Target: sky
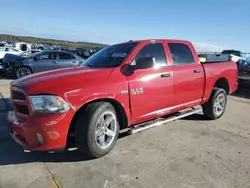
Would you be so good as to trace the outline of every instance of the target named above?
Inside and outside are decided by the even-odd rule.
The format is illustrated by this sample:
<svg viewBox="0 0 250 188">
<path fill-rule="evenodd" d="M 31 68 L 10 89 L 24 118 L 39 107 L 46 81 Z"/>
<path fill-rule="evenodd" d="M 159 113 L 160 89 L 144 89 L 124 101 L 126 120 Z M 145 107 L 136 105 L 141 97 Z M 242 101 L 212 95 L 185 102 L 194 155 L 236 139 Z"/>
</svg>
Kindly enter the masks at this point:
<svg viewBox="0 0 250 188">
<path fill-rule="evenodd" d="M 250 0 L 205 0 L 201 1 L 195 0 L 41 0 L 9 0 L 1 2 L 1 6 L 0 33 L 26 36 L 30 36 L 59 39 L 65 40 L 94 42 L 106 44 L 112 44 L 132 40 L 156 38 L 173 39 L 182 39 L 189 40 L 194 43 L 198 51 L 220 51 L 224 49 L 235 49 L 250 52 Z"/>
</svg>

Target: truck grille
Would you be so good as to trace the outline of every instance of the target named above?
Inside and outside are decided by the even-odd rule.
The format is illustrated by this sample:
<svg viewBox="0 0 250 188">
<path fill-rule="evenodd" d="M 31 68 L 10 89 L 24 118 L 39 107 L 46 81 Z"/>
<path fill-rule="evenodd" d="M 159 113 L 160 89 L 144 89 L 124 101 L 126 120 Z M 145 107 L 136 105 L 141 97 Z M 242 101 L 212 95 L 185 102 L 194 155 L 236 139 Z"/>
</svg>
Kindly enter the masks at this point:
<svg viewBox="0 0 250 188">
<path fill-rule="evenodd" d="M 25 95 L 21 92 L 14 90 L 13 91 L 13 99 L 18 100 L 23 100 L 24 102 L 25 98 Z"/>
<path fill-rule="evenodd" d="M 18 112 L 25 115 L 29 115 L 29 110 L 27 105 L 23 105 L 17 104 L 15 105 Z"/>
<path fill-rule="evenodd" d="M 20 89 L 11 87 L 11 96 L 12 100 L 13 110 L 17 112 L 21 115 L 27 116 L 31 114 L 30 113 L 29 103 L 25 94 L 25 92 L 24 92 Z"/>
</svg>

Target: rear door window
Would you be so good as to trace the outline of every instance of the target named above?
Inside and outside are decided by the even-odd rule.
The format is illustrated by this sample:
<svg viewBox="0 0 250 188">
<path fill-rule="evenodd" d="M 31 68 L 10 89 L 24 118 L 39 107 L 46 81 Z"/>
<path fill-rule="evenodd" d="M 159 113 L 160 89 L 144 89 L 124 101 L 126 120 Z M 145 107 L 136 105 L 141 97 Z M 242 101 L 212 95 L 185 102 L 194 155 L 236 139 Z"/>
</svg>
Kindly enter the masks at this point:
<svg viewBox="0 0 250 188">
<path fill-rule="evenodd" d="M 193 56 L 189 48 L 186 44 L 178 43 L 168 43 L 169 48 L 171 53 L 174 65 L 178 65 L 193 64 L 195 63 Z"/>
<path fill-rule="evenodd" d="M 76 58 L 71 54 L 67 53 L 64 53 L 60 52 L 59 55 L 59 59 L 62 60 L 71 60 Z"/>
</svg>

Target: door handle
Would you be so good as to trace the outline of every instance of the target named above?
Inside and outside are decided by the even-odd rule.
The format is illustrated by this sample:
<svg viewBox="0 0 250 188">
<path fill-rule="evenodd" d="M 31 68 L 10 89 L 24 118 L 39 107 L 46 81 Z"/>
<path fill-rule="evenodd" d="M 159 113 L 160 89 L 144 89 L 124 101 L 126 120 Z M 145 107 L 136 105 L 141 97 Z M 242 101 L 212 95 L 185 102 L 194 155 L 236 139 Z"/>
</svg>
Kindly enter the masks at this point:
<svg viewBox="0 0 250 188">
<path fill-rule="evenodd" d="M 58 62 L 54 61 L 51 63 L 58 64 L 56 63 Z"/>
<path fill-rule="evenodd" d="M 194 73 L 201 73 L 203 71 L 201 69 L 198 69 L 194 70 Z"/>
<path fill-rule="evenodd" d="M 161 74 L 161 78 L 167 78 L 172 76 L 172 74 L 170 73 L 164 73 L 166 74 Z"/>
</svg>

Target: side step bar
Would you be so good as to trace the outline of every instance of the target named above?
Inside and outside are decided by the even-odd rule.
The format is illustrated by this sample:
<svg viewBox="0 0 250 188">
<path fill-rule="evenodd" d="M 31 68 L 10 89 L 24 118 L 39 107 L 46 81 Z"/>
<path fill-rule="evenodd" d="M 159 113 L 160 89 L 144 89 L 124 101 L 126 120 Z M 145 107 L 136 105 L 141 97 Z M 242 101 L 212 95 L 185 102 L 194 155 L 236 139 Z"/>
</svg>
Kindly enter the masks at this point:
<svg viewBox="0 0 250 188">
<path fill-rule="evenodd" d="M 165 119 L 157 119 L 157 120 L 145 123 L 139 124 L 129 129 L 128 132 L 129 134 L 133 134 L 153 127 L 159 126 L 165 123 L 177 120 L 191 115 L 202 112 L 202 109 L 200 108 L 198 109 L 194 109 L 182 112 L 180 112 L 176 114 Z"/>
</svg>

